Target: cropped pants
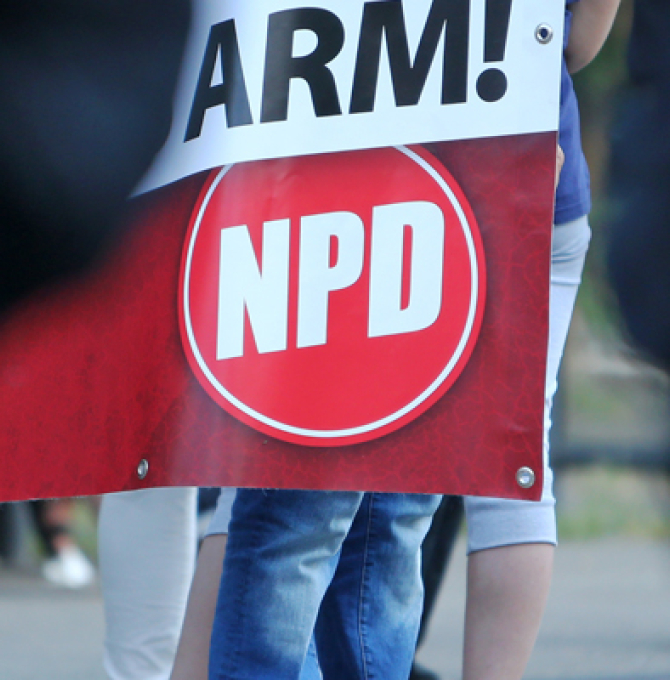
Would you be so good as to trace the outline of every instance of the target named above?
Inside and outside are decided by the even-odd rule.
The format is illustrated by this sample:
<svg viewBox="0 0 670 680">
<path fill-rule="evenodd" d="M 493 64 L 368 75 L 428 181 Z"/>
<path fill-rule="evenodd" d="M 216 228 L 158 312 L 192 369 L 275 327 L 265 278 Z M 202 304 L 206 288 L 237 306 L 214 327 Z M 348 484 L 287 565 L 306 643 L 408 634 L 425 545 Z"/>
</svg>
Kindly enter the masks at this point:
<svg viewBox="0 0 670 680">
<path fill-rule="evenodd" d="M 545 388 L 543 456 L 544 466 L 544 483 L 541 502 L 535 502 L 477 497 L 465 497 L 465 508 L 468 531 L 468 553 L 484 549 L 524 543 L 545 543 L 556 544 L 557 539 L 553 485 L 553 476 L 549 459 L 549 442 L 552 402 L 557 389 L 557 379 L 591 234 L 588 220 L 585 216 L 571 222 L 555 226 L 552 240 L 549 335 Z"/>
</svg>

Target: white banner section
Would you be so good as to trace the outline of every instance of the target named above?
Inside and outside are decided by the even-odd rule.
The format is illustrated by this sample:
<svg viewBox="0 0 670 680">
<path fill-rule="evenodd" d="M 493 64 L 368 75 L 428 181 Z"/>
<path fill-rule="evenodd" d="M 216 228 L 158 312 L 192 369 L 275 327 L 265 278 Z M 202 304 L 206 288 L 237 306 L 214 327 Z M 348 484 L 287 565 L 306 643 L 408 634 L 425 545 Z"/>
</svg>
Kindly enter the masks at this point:
<svg viewBox="0 0 670 680">
<path fill-rule="evenodd" d="M 308 4 L 287 0 L 196 0 L 192 29 L 175 98 L 174 120 L 169 139 L 137 191 L 144 192 L 206 169 L 244 161 L 429 142 L 551 131 L 557 130 L 564 12 L 564 0 L 315 0 Z"/>
</svg>

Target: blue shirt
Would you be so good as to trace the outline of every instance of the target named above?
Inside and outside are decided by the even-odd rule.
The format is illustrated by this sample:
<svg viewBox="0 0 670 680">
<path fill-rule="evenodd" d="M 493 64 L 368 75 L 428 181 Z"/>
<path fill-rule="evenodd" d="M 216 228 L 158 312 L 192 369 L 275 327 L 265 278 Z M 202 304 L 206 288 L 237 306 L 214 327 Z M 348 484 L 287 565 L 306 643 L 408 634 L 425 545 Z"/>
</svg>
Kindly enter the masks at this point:
<svg viewBox="0 0 670 680">
<path fill-rule="evenodd" d="M 559 118 L 559 143 L 565 155 L 565 160 L 556 192 L 554 224 L 563 224 L 583 216 L 589 212 L 591 207 L 590 181 L 588 168 L 582 149 L 578 105 L 571 78 L 564 57 L 562 63 Z M 564 49 L 568 41 L 572 15 L 568 6 L 579 0 L 568 0 L 566 3 L 565 18 Z"/>
</svg>

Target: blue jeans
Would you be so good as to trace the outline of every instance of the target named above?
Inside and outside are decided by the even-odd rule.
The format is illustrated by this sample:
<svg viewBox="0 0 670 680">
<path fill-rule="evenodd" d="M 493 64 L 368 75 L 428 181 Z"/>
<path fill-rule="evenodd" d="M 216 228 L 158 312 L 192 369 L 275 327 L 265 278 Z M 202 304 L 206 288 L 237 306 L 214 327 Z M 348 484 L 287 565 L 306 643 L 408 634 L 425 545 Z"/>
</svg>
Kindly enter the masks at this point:
<svg viewBox="0 0 670 680">
<path fill-rule="evenodd" d="M 420 576 L 420 547 L 440 498 L 432 495 L 240 489 L 233 507 L 227 549 L 212 635 L 209 680 L 315 680 L 323 676 L 326 680 L 359 679 L 407 680 L 411 667 L 422 606 L 422 586 Z M 309 649 L 313 634 L 317 643 L 319 665 Z"/>
</svg>

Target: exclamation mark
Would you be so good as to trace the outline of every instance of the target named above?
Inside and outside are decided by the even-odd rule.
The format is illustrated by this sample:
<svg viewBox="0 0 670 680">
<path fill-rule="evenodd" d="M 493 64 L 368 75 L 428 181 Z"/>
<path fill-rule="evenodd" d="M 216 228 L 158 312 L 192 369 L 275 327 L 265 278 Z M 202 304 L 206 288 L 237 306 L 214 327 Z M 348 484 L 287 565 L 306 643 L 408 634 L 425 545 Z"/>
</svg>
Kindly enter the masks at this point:
<svg viewBox="0 0 670 680">
<path fill-rule="evenodd" d="M 500 62 L 504 61 L 512 0 L 486 0 L 484 44 L 484 63 Z M 488 68 L 478 76 L 476 88 L 478 95 L 483 101 L 490 102 L 498 101 L 505 95 L 507 88 L 507 79 L 504 73 L 498 68 Z"/>
</svg>

